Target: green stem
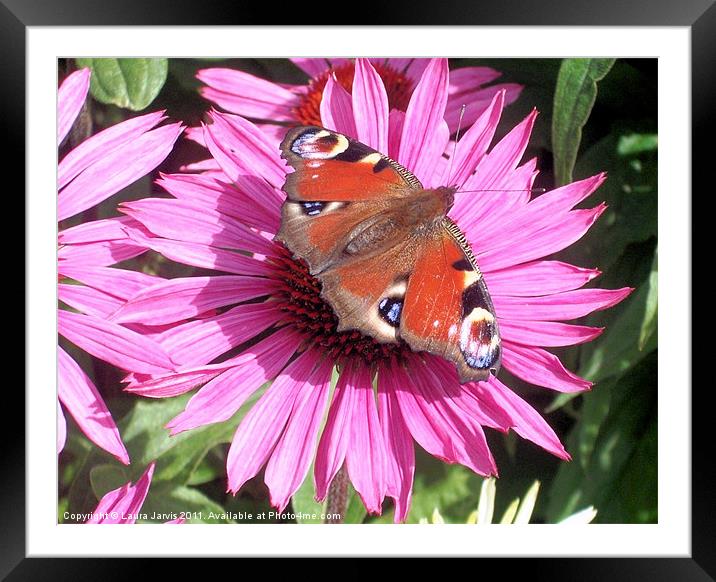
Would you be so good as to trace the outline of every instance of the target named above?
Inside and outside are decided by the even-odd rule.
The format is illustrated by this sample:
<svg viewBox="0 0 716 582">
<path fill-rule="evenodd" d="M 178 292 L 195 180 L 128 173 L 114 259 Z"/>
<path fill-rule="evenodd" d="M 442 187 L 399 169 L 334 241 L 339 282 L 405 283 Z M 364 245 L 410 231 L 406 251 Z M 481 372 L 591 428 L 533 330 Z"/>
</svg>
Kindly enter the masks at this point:
<svg viewBox="0 0 716 582">
<path fill-rule="evenodd" d="M 348 502 L 348 476 L 344 464 L 337 473 L 332 481 L 328 491 L 326 505 L 326 516 L 325 523 L 341 523 L 344 521 Z"/>
</svg>

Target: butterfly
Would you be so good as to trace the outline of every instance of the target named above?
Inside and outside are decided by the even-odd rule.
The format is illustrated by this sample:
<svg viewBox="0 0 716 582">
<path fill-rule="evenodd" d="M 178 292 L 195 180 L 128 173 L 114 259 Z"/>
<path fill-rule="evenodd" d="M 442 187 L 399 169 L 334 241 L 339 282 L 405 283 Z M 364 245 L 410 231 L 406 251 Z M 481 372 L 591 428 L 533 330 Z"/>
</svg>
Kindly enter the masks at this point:
<svg viewBox="0 0 716 582">
<path fill-rule="evenodd" d="M 500 333 L 492 301 L 474 255 L 463 234 L 447 214 L 454 202 L 455 187 L 424 188 L 416 176 L 395 161 L 369 147 L 342 134 L 314 126 L 300 126 L 289 130 L 281 144 L 281 155 L 295 171 L 288 174 L 283 189 L 287 196 L 282 208 L 280 229 L 275 238 L 284 244 L 294 256 L 306 262 L 312 275 L 322 283 L 321 297 L 331 306 L 338 320 L 338 331 L 357 330 L 381 343 L 404 341 L 413 351 L 433 353 L 455 364 L 462 382 L 485 380 L 499 370 L 501 355 Z"/>
</svg>

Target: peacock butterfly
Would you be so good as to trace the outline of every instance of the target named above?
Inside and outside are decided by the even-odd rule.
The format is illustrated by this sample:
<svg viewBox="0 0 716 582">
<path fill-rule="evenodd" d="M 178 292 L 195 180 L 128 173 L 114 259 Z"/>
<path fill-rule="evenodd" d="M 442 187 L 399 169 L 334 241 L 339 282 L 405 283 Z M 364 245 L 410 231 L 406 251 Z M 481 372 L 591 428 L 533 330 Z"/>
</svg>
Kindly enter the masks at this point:
<svg viewBox="0 0 716 582">
<path fill-rule="evenodd" d="M 425 189 L 414 175 L 392 159 L 347 136 L 319 127 L 301 126 L 290 130 L 280 145 L 282 156 L 295 171 L 287 175 L 284 187 L 287 197 L 282 207 L 281 227 L 276 236 L 296 257 L 305 260 L 310 270 L 322 283 L 321 297 L 332 307 L 339 321 L 338 331 L 355 329 L 384 343 L 403 340 L 415 351 L 424 351 L 441 356 L 455 364 L 462 382 L 485 380 L 499 370 L 501 353 L 499 328 L 491 299 L 473 253 L 460 229 L 447 217 L 457 188 L 451 187 Z"/>
</svg>

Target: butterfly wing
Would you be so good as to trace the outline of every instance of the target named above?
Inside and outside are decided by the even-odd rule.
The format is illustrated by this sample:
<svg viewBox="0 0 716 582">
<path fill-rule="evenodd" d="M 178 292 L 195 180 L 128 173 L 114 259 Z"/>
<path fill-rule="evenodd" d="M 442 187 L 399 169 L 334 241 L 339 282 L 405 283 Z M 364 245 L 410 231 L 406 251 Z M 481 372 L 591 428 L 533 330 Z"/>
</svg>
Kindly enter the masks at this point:
<svg viewBox="0 0 716 582">
<path fill-rule="evenodd" d="M 341 134 L 317 127 L 296 127 L 288 132 L 281 145 L 282 155 L 295 170 L 287 176 L 284 189 L 288 197 L 282 208 L 281 228 L 276 237 L 296 255 L 306 260 L 313 275 L 319 274 L 345 258 L 345 252 L 356 239 L 365 238 L 366 229 L 375 233 L 381 223 L 386 234 L 390 223 L 391 201 L 408 196 L 413 192 L 422 190 L 422 185 L 408 170 L 374 150 Z"/>
<path fill-rule="evenodd" d="M 314 126 L 300 126 L 289 131 L 280 145 L 283 158 L 296 170 L 287 176 L 284 188 L 289 200 L 300 202 L 324 202 L 341 201 L 348 202 L 373 200 L 382 201 L 388 198 L 408 196 L 411 190 L 423 190 L 422 185 L 414 175 L 394 161 L 371 148 L 344 135 Z"/>
<path fill-rule="evenodd" d="M 402 311 L 399 334 L 415 351 L 426 351 L 440 356 L 455 363 L 462 382 L 488 379 L 491 369 L 496 373 L 500 365 L 500 338 L 495 311 L 483 278 L 470 249 L 458 227 L 447 218 L 430 236 L 425 238 L 408 281 Z"/>
</svg>

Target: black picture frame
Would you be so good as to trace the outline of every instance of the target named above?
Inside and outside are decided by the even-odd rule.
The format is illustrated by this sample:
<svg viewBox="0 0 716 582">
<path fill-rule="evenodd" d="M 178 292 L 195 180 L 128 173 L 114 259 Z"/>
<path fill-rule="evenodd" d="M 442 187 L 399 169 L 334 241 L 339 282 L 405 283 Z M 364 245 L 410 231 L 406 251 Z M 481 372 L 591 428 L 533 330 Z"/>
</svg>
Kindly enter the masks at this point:
<svg viewBox="0 0 716 582">
<path fill-rule="evenodd" d="M 648 1 L 592 0 L 503 0 L 499 3 L 401 1 L 362 11 L 351 24 L 429 25 L 632 26 L 681 26 L 690 28 L 692 64 L 692 189 L 707 196 L 714 189 L 710 174 L 716 99 L 716 7 L 713 0 Z M 295 11 L 279 11 L 268 3 L 251 3 L 223 0 L 192 2 L 188 0 L 114 0 L 110 3 L 91 0 L 0 0 L 0 45 L 2 49 L 0 95 L 5 141 L 11 145 L 5 157 L 6 167 L 19 168 L 25 163 L 25 107 L 26 28 L 31 26 L 170 25 L 207 25 L 316 24 L 316 15 L 323 14 L 335 17 L 344 12 L 319 1 Z M 515 560 L 490 558 L 478 567 L 484 576 L 486 566 L 507 577 L 521 570 L 548 580 L 596 580 L 703 581 L 716 579 L 716 476 L 710 444 L 712 440 L 708 384 L 700 384 L 692 392 L 692 477 L 691 556 L 687 558 L 534 558 Z M 0 574 L 6 580 L 73 580 L 145 577 L 156 567 L 163 577 L 171 574 L 177 562 L 136 559 L 27 558 L 25 549 L 27 500 L 25 492 L 25 432 L 14 425 L 3 441 L 3 488 L 0 518 Z M 23 393 L 6 384 L 5 408 L 17 418 L 24 407 Z M 662 160 L 661 171 L 668 169 L 668 160 Z M 683 384 L 692 386 L 690 377 Z M 341 26 L 334 20 L 329 25 Z"/>
</svg>

